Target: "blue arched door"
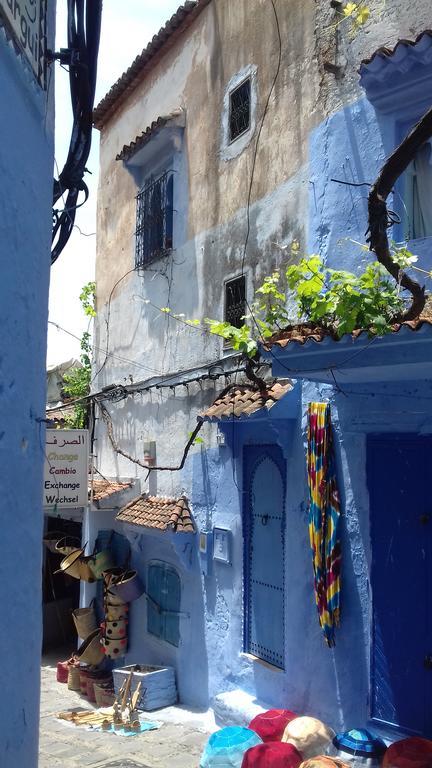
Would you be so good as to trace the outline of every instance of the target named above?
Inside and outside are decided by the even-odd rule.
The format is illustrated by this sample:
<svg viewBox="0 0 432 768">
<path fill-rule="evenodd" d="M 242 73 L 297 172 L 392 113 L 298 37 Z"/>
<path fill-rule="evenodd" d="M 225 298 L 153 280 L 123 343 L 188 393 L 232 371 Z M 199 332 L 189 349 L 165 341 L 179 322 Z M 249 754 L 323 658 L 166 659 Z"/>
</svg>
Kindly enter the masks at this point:
<svg viewBox="0 0 432 768">
<path fill-rule="evenodd" d="M 245 619 L 244 647 L 246 651 L 280 668 L 284 668 L 284 543 L 285 521 L 285 464 L 281 450 L 275 445 L 247 446 L 244 450 L 244 599 Z"/>
</svg>

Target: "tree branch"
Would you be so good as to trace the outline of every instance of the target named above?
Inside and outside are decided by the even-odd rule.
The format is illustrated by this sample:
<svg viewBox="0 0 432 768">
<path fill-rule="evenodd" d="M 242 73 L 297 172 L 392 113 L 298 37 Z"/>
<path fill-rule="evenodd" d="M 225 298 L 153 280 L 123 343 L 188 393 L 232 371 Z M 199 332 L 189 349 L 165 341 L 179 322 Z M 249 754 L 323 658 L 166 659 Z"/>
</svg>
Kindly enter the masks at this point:
<svg viewBox="0 0 432 768">
<path fill-rule="evenodd" d="M 148 470 L 148 475 L 153 471 L 180 471 L 184 466 L 188 453 L 196 438 L 204 422 L 199 421 L 191 434 L 185 447 L 181 461 L 179 465 L 175 467 L 154 466 L 150 466 L 142 461 L 134 457 L 119 447 L 113 433 L 113 426 L 111 416 L 102 402 L 97 402 L 101 410 L 102 417 L 106 425 L 108 436 L 114 451 L 134 463 Z"/>
<path fill-rule="evenodd" d="M 400 285 L 412 294 L 412 304 L 399 320 L 406 320 L 413 319 L 419 316 L 425 305 L 425 288 L 412 278 L 394 262 L 391 253 L 387 234 L 387 230 L 393 221 L 387 208 L 386 201 L 395 183 L 414 158 L 417 151 L 432 135 L 432 107 L 413 128 L 384 164 L 369 194 L 368 201 L 368 229 L 366 233 L 371 250 L 375 252 L 377 259 Z"/>
</svg>

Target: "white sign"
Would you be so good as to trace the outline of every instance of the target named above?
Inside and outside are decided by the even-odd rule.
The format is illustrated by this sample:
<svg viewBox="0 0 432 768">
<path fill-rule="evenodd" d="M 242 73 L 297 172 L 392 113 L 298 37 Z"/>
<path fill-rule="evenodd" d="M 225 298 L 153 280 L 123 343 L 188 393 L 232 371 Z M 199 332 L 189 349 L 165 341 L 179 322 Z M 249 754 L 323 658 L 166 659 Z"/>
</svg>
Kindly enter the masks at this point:
<svg viewBox="0 0 432 768">
<path fill-rule="evenodd" d="M 44 60 L 46 44 L 45 26 L 46 20 L 46 0 L 0 0 L 0 15 L 5 21 L 13 36 L 15 42 L 27 58 L 39 82 L 44 86 Z"/>
<path fill-rule="evenodd" d="M 43 507 L 50 507 L 58 506 L 63 508 L 80 507 L 86 506 L 88 502 L 88 430 L 77 430 L 47 429 L 46 434 L 46 440 L 43 495 Z"/>
</svg>

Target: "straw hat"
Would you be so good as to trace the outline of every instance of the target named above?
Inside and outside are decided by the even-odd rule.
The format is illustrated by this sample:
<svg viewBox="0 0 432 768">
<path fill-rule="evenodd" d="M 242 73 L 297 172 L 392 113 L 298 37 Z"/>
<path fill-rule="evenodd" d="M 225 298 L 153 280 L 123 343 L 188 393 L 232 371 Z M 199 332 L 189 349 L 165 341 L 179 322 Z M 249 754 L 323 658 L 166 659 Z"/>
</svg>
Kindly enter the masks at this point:
<svg viewBox="0 0 432 768">
<path fill-rule="evenodd" d="M 396 742 L 389 746 L 384 756 L 383 764 L 383 768 L 431 768 L 432 764 L 432 741 L 418 737 L 411 737 Z"/>
<path fill-rule="evenodd" d="M 299 768 L 351 768 L 348 764 L 339 758 L 335 757 L 331 757 L 320 755 L 302 762 Z"/>
<path fill-rule="evenodd" d="M 249 723 L 249 728 L 257 733 L 264 742 L 281 742 L 284 731 L 288 723 L 298 716 L 294 713 L 288 710 L 282 709 L 272 709 L 258 715 Z"/>
<path fill-rule="evenodd" d="M 293 719 L 286 727 L 282 739 L 283 742 L 289 743 L 293 744 L 306 760 L 321 754 L 325 751 L 335 735 L 334 731 L 319 720 L 312 717 L 304 716 Z"/>
<path fill-rule="evenodd" d="M 243 758 L 242 768 L 299 768 L 302 758 L 300 754 L 292 744 L 277 742 L 267 742 L 248 749 Z"/>
</svg>

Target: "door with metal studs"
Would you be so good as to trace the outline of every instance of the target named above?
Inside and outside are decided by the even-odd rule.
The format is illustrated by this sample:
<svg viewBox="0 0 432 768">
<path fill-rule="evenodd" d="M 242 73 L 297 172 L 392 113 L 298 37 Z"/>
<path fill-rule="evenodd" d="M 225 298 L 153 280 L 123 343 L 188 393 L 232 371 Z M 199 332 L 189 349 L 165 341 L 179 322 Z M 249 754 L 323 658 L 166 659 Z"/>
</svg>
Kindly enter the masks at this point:
<svg viewBox="0 0 432 768">
<path fill-rule="evenodd" d="M 284 546 L 285 524 L 285 461 L 279 447 L 274 445 L 244 447 L 244 516 L 244 647 L 245 651 L 279 668 L 284 668 Z"/>
</svg>

